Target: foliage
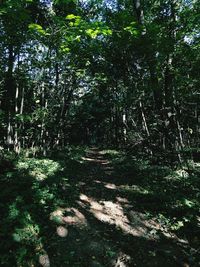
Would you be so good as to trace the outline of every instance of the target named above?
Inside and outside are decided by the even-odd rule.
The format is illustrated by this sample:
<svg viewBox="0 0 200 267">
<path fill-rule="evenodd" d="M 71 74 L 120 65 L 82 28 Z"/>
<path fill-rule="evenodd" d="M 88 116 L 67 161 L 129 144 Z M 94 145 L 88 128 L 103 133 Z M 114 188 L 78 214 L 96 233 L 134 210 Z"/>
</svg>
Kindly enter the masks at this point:
<svg viewBox="0 0 200 267">
<path fill-rule="evenodd" d="M 47 255 L 48 241 L 52 242 L 51 255 L 57 244 L 53 237 L 49 239 L 48 235 L 56 225 L 61 224 L 60 217 L 49 222 L 49 217 L 52 212 L 63 205 L 68 207 L 70 201 L 77 204 L 81 186 L 85 189 L 84 184 L 89 184 L 94 174 L 102 178 L 100 190 L 89 187 L 90 193 L 107 197 L 107 185 L 103 181 L 113 171 L 117 174 L 112 196 L 117 192 L 137 207 L 141 211 L 175 234 L 192 239 L 187 232 L 191 228 L 195 236 L 198 234 L 199 190 L 198 180 L 200 167 L 199 159 L 200 153 L 200 102 L 199 85 L 200 60 L 199 51 L 200 44 L 199 25 L 200 5 L 198 1 L 173 0 L 147 1 L 138 0 L 130 1 L 119 0 L 115 1 L 97 0 L 86 1 L 68 0 L 2 0 L 0 4 L 0 168 L 1 201 L 0 210 L 3 218 L 1 234 L 2 240 L 2 266 L 34 266 L 38 259 L 49 262 Z M 79 266 L 80 260 L 74 251 L 73 242 L 70 253 L 53 262 L 53 266 L 71 266 Z M 118 265 L 121 265 L 119 253 L 108 243 L 104 260 L 117 257 Z M 97 159 L 84 157 L 91 153 L 89 146 L 102 147 Z M 88 266 L 99 266 L 98 257 L 84 263 Z M 104 173 L 94 162 L 99 162 L 109 168 Z M 165 235 L 154 229 L 152 233 L 153 238 L 160 234 Z M 64 245 L 60 245 L 61 250 L 64 255 Z M 151 251 L 149 257 L 154 257 L 155 253 Z M 112 162 L 113 169 L 108 165 Z M 126 183 L 120 184 L 123 179 Z"/>
</svg>

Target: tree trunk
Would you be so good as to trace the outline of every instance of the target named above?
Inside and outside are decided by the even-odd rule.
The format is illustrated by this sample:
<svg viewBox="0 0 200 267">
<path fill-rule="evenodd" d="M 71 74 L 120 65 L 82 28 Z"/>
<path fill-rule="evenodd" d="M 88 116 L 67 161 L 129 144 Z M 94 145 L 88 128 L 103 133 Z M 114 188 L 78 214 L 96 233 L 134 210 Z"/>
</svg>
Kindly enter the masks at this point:
<svg viewBox="0 0 200 267">
<path fill-rule="evenodd" d="M 141 38 L 143 42 L 144 49 L 143 53 L 146 59 L 147 64 L 149 69 L 151 85 L 151 89 L 153 93 L 154 101 L 156 110 L 159 111 L 162 107 L 162 91 L 159 86 L 158 78 L 158 74 L 156 69 L 157 65 L 155 54 L 155 52 L 152 47 L 151 42 L 148 37 L 148 34 L 146 29 L 144 25 L 144 14 L 143 9 L 141 4 L 141 0 L 134 0 L 133 3 L 134 10 L 136 15 L 136 18 L 138 23 L 142 28 L 142 36 Z"/>
</svg>

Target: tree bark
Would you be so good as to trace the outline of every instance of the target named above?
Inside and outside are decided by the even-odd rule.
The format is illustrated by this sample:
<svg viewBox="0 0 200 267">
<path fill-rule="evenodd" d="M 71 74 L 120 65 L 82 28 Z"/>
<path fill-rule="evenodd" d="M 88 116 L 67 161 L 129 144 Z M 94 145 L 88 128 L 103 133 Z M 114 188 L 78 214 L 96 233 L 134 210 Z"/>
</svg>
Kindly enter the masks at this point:
<svg viewBox="0 0 200 267">
<path fill-rule="evenodd" d="M 157 68 L 157 64 L 156 60 L 155 51 L 153 51 L 151 42 L 148 37 L 148 33 L 145 27 L 144 22 L 144 12 L 141 4 L 141 0 L 133 0 L 133 5 L 137 21 L 139 26 L 141 26 L 142 30 L 141 34 L 142 34 L 141 38 L 143 42 L 142 43 L 144 47 L 144 52 L 143 52 L 148 66 L 150 75 L 151 87 L 153 94 L 154 99 L 155 107 L 158 112 L 162 107 L 162 91 L 159 86 L 158 78 L 158 74 L 156 68 Z M 149 46 L 151 47 L 146 47 Z"/>
</svg>

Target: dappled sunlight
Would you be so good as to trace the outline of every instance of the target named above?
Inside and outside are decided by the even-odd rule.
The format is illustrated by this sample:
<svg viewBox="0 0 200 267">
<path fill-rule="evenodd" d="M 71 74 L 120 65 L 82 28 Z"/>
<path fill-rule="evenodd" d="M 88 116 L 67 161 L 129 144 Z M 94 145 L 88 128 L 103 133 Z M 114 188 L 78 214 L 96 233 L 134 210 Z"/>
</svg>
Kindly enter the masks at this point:
<svg viewBox="0 0 200 267">
<path fill-rule="evenodd" d="M 111 149 L 106 149 L 108 150 L 103 150 L 99 151 L 99 154 L 102 155 L 118 155 L 119 153 L 119 151 Z"/>
<path fill-rule="evenodd" d="M 66 228 L 62 226 L 58 226 L 56 230 L 56 231 L 58 235 L 58 236 L 62 237 L 66 237 L 68 235 L 68 231 L 67 228 Z"/>
<path fill-rule="evenodd" d="M 88 197 L 84 194 L 80 194 L 80 200 L 90 203 L 90 201 Z"/>
<path fill-rule="evenodd" d="M 50 216 L 50 220 L 54 221 L 61 224 L 72 225 L 80 227 L 84 227 L 87 226 L 87 221 L 84 215 L 77 209 L 72 207 L 73 208 L 62 208 L 55 210 L 57 211 L 52 212 Z"/>
<path fill-rule="evenodd" d="M 99 180 L 94 180 L 95 183 L 100 184 L 103 182 Z"/>
<path fill-rule="evenodd" d="M 105 188 L 113 190 L 116 190 L 120 192 L 120 191 L 123 192 L 137 193 L 146 195 L 147 194 L 151 194 L 152 192 L 150 190 L 138 185 L 129 185 L 127 184 L 117 185 L 113 183 L 105 182 L 97 180 L 93 181 L 98 184 L 102 184 Z"/>
<path fill-rule="evenodd" d="M 46 254 L 42 255 L 40 255 L 39 258 L 39 262 L 41 266 L 46 267 L 50 267 L 50 260 L 48 255 Z"/>
<path fill-rule="evenodd" d="M 104 186 L 105 188 L 110 189 L 117 189 L 118 188 L 115 184 L 109 183 L 105 183 Z"/>
<path fill-rule="evenodd" d="M 29 158 L 23 159 L 23 158 L 19 160 L 16 166 L 19 170 L 24 171 L 26 171 L 27 170 L 29 175 L 39 181 L 40 181 L 44 180 L 50 176 L 54 175 L 58 170 L 61 170 L 61 167 L 59 163 L 49 159 L 41 159 Z"/>
<path fill-rule="evenodd" d="M 197 168 L 199 169 L 200 167 L 200 162 L 192 162 L 192 165 Z"/>
<path fill-rule="evenodd" d="M 149 190 L 144 188 L 144 187 L 137 185 L 121 185 L 117 187 L 119 188 L 118 189 L 122 191 L 128 192 L 135 193 L 143 194 L 144 195 L 153 193 Z"/>
<path fill-rule="evenodd" d="M 186 170 L 182 169 L 179 169 L 175 171 L 175 173 L 178 177 L 183 178 L 189 178 L 189 174 Z"/>
<path fill-rule="evenodd" d="M 87 225 L 87 221 L 85 217 L 78 209 L 73 208 L 69 208 L 65 210 L 67 212 L 72 214 L 73 215 L 68 215 L 63 217 L 63 221 L 69 225 L 76 225 L 80 227 L 83 227 Z"/>
<path fill-rule="evenodd" d="M 53 217 L 58 217 L 58 216 L 62 217 L 64 210 L 62 209 L 57 209 L 57 210 L 51 213 L 50 219 L 52 220 L 55 218 Z"/>
<path fill-rule="evenodd" d="M 130 260 L 131 262 L 131 257 L 128 255 L 122 252 L 121 252 L 117 255 L 117 259 L 113 262 L 113 266 L 116 267 L 125 267 L 129 266 Z"/>
<path fill-rule="evenodd" d="M 78 266 L 91 267 L 96 266 L 100 267 L 104 266 L 123 267 L 137 266 L 141 262 L 141 266 L 145 266 L 149 259 L 151 264 L 157 256 L 161 261 L 165 258 L 158 253 L 164 253 L 168 250 L 171 255 L 180 255 L 184 249 L 188 249 L 191 243 L 187 236 L 183 236 L 176 230 L 185 227 L 188 219 L 185 215 L 185 221 L 173 216 L 174 210 L 182 211 L 196 208 L 197 204 L 192 198 L 184 195 L 174 198 L 172 194 L 181 181 L 185 182 L 184 191 L 187 186 L 188 180 L 184 172 L 178 170 L 171 172 L 162 171 L 160 176 L 160 170 L 153 166 L 149 172 L 142 170 L 139 176 L 117 171 L 112 162 L 105 161 L 103 156 L 99 156 L 98 151 L 87 154 L 90 160 L 77 165 L 72 162 L 56 161 L 45 159 L 23 159 L 18 162 L 19 170 L 17 183 L 9 178 L 8 182 L 12 186 L 7 188 L 4 202 L 7 208 L 7 221 L 13 223 L 12 237 L 14 246 L 33 247 L 37 263 L 44 267 L 53 266 Z M 113 171 L 113 175 L 107 176 L 108 171 Z M 14 188 L 16 194 L 11 196 Z M 8 203 L 8 192 L 11 197 Z M 200 242 L 196 236 L 196 243 Z M 24 253 L 20 249 L 18 253 Z M 199 181 L 195 179 L 194 184 Z M 168 198 L 168 194 L 173 198 Z M 18 224 L 14 225 L 17 220 Z M 197 250 L 193 250 L 195 254 Z"/>
<path fill-rule="evenodd" d="M 87 157 L 82 157 L 82 160 L 87 161 L 91 161 L 96 162 L 96 159 Z"/>
<path fill-rule="evenodd" d="M 116 197 L 117 202 L 127 204 L 129 203 L 128 199 L 120 197 Z"/>
<path fill-rule="evenodd" d="M 89 157 L 82 157 L 83 162 L 84 161 L 87 161 L 96 163 L 105 164 L 109 164 L 109 161 L 104 159 L 93 157 L 95 158 Z"/>
<path fill-rule="evenodd" d="M 111 163 L 109 161 L 106 161 L 102 162 L 103 167 L 105 165 L 109 165 Z M 113 168 L 113 167 L 112 166 L 112 168 Z"/>
<path fill-rule="evenodd" d="M 137 212 L 130 211 L 125 214 L 123 205 L 127 204 L 129 200 L 118 197 L 116 203 L 112 201 L 98 201 L 85 195 L 86 194 L 81 194 L 79 204 L 83 207 L 87 209 L 92 213 L 94 217 L 100 221 L 108 224 L 113 225 L 118 229 L 121 229 L 124 233 L 129 234 L 133 236 L 144 237 L 147 239 L 151 239 L 151 230 L 155 229 L 159 230 L 161 226 L 154 221 L 146 218 L 145 214 Z"/>
</svg>

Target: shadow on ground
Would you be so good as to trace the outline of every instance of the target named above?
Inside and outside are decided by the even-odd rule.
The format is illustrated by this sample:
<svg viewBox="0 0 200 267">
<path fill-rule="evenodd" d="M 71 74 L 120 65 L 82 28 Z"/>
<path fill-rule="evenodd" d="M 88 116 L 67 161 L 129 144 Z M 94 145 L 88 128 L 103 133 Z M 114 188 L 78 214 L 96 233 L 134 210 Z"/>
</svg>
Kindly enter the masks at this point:
<svg viewBox="0 0 200 267">
<path fill-rule="evenodd" d="M 13 170 L 7 171 L 1 175 L 0 211 L 3 216 L 0 233 L 1 237 L 1 266 L 9 266 L 96 267 L 128 267 L 137 266 L 141 267 L 156 266 L 200 266 L 199 247 L 199 193 L 198 176 L 190 177 L 185 173 L 175 173 L 167 168 L 149 166 L 147 162 L 143 162 L 133 158 L 128 160 L 122 153 L 108 151 L 101 151 L 95 148 L 86 151 L 81 148 L 74 148 L 70 150 L 55 153 L 48 159 L 36 159 L 28 158 L 20 159 Z"/>
</svg>

